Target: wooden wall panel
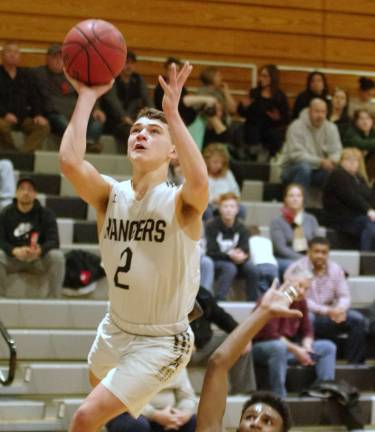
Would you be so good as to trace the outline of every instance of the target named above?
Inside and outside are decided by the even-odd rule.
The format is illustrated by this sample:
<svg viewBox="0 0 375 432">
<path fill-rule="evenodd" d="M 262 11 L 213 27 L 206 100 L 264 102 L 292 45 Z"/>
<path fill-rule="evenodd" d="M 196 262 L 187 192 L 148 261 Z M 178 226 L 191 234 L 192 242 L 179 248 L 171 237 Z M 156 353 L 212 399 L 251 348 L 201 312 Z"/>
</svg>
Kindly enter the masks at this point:
<svg viewBox="0 0 375 432">
<path fill-rule="evenodd" d="M 176 55 L 182 58 L 231 61 L 255 63 L 259 65 L 268 63 L 375 70 L 375 0 L 171 0 L 108 0 L 100 2 L 89 0 L 65 0 L 61 3 L 48 0 L 18 0 L 11 2 L 0 0 L 0 41 L 17 39 L 23 47 L 45 47 L 52 42 L 61 41 L 70 27 L 84 18 L 93 17 L 107 19 L 117 25 L 124 34 L 130 47 L 139 54 L 163 56 Z M 224 72 L 232 87 L 238 89 L 248 88 L 250 72 L 240 69 L 236 72 L 229 69 Z M 294 94 L 304 83 L 306 74 L 298 73 L 293 79 L 293 73 L 283 73 L 283 82 L 287 91 Z M 161 68 L 160 64 L 143 63 L 138 66 L 150 83 Z M 42 54 L 24 54 L 24 65 L 35 65 L 44 62 Z M 356 86 L 356 77 L 347 80 L 337 76 L 334 80 L 349 86 L 352 91 Z M 200 68 L 196 67 L 191 80 L 192 85 L 198 84 Z"/>
</svg>

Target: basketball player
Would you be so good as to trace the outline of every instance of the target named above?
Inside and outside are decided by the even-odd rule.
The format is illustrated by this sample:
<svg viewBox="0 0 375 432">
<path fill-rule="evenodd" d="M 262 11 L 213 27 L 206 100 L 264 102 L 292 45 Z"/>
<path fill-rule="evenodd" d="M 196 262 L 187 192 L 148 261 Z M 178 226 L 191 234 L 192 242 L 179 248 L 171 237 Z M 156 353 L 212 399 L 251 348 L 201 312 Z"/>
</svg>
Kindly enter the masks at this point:
<svg viewBox="0 0 375 432">
<path fill-rule="evenodd" d="M 272 287 L 266 292 L 259 305 L 225 340 L 210 358 L 205 377 L 199 404 L 197 420 L 197 432 L 219 432 L 223 430 L 222 422 L 225 412 L 228 387 L 228 372 L 241 355 L 249 342 L 264 325 L 273 317 L 293 317 L 300 318 L 302 315 L 300 311 L 289 309 L 290 304 L 299 297 L 298 281 L 293 281 L 294 288 L 288 280 L 280 289 L 276 289 L 276 280 Z M 288 409 L 282 400 L 272 394 L 256 392 L 245 404 L 242 411 L 238 432 L 286 432 L 290 426 L 290 419 Z"/>
<path fill-rule="evenodd" d="M 101 254 L 109 285 L 109 311 L 98 327 L 98 333 L 88 357 L 91 383 L 94 388 L 74 415 L 70 432 L 94 432 L 114 417 L 125 411 L 136 417 L 142 409 L 188 362 L 193 345 L 192 335 L 187 317 L 193 306 L 199 284 L 199 245 L 202 214 L 208 202 L 208 179 L 204 160 L 178 113 L 178 104 L 182 88 L 193 67 L 186 63 L 178 74 L 172 65 L 168 85 L 161 76 L 158 80 L 164 89 L 163 112 L 151 109 L 141 112 L 130 130 L 127 153 L 133 167 L 132 180 L 118 183 L 100 175 L 88 161 L 84 160 L 86 144 L 85 138 L 89 116 L 97 99 L 111 88 L 111 84 L 90 88 L 81 83 L 71 80 L 78 94 L 76 107 L 62 140 L 60 151 L 61 170 L 84 200 L 96 209 Z M 178 155 L 185 180 L 181 187 L 177 188 L 166 182 L 169 162 Z"/>
</svg>

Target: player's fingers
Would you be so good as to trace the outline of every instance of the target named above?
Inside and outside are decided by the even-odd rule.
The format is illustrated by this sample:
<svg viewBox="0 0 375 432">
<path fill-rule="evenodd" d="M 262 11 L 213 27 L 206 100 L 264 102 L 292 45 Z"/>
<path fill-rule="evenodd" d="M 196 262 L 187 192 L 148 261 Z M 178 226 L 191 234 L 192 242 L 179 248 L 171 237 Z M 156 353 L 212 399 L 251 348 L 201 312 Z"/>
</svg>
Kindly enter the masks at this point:
<svg viewBox="0 0 375 432">
<path fill-rule="evenodd" d="M 176 86 L 177 82 L 176 64 L 172 62 L 169 75 L 169 82 L 172 87 Z"/>
<path fill-rule="evenodd" d="M 160 74 L 158 77 L 158 80 L 161 86 L 165 93 L 168 91 L 168 85 L 164 79 Z"/>
<path fill-rule="evenodd" d="M 183 86 L 190 74 L 193 68 L 190 64 L 189 62 L 185 62 L 184 66 L 183 67 L 178 75 L 177 80 L 177 82 L 179 86 Z"/>
</svg>

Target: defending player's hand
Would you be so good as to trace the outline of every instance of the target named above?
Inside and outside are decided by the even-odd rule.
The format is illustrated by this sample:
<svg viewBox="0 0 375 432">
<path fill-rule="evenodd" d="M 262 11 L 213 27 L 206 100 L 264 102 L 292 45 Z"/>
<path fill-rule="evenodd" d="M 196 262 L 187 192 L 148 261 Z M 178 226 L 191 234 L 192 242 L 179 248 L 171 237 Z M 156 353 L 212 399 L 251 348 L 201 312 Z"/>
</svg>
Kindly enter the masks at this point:
<svg viewBox="0 0 375 432">
<path fill-rule="evenodd" d="M 81 82 L 76 80 L 70 76 L 64 68 L 64 73 L 66 78 L 70 83 L 79 95 L 80 94 L 84 93 L 92 96 L 95 97 L 95 100 L 102 96 L 104 94 L 108 92 L 112 87 L 114 83 L 114 80 L 111 80 L 108 84 L 96 86 L 92 86 L 90 87 Z"/>
<path fill-rule="evenodd" d="M 182 89 L 186 81 L 192 70 L 192 65 L 186 62 L 178 73 L 174 62 L 171 66 L 169 75 L 168 84 L 160 74 L 158 78 L 160 84 L 164 91 L 164 94 L 162 104 L 163 110 L 166 115 L 174 113 L 178 111 L 178 106 L 181 94 Z"/>
<path fill-rule="evenodd" d="M 279 288 L 277 288 L 279 282 L 275 279 L 272 285 L 266 293 L 262 298 L 260 303 L 260 307 L 268 313 L 272 317 L 302 318 L 302 314 L 299 310 L 289 309 L 293 299 L 294 300 L 298 299 L 298 287 L 291 292 L 290 289 L 290 282 L 286 282 Z"/>
</svg>

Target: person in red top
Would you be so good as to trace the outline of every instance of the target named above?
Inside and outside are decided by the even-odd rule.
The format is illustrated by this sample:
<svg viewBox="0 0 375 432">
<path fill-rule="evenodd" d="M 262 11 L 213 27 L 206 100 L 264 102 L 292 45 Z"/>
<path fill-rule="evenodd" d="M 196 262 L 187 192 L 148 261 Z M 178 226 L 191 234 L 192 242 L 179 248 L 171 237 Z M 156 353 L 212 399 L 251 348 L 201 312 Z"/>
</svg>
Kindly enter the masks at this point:
<svg viewBox="0 0 375 432">
<path fill-rule="evenodd" d="M 312 327 L 309 317 L 307 303 L 304 296 L 309 284 L 310 275 L 306 272 L 299 272 L 289 276 L 289 282 L 293 285 L 298 285 L 300 296 L 292 303 L 291 308 L 302 311 L 302 319 L 290 318 L 275 318 L 268 322 L 253 340 L 253 347 L 252 351 L 255 364 L 267 366 L 272 391 L 280 397 L 285 398 L 287 394 L 285 384 L 288 364 L 300 364 L 304 366 L 315 366 L 316 378 L 322 381 L 333 380 L 335 376 L 336 350 L 335 344 L 328 340 L 314 340 Z"/>
</svg>

